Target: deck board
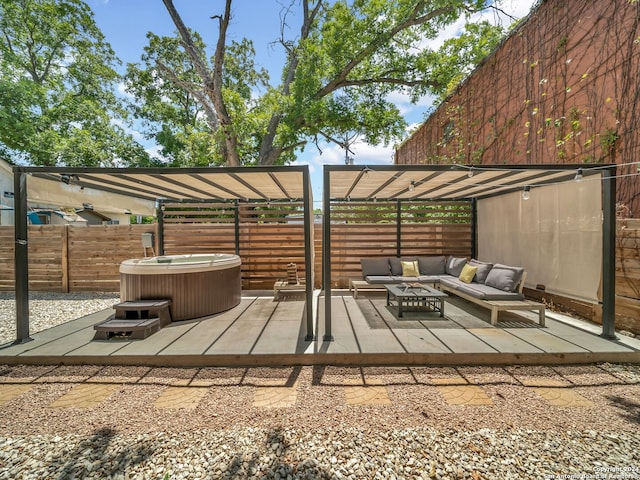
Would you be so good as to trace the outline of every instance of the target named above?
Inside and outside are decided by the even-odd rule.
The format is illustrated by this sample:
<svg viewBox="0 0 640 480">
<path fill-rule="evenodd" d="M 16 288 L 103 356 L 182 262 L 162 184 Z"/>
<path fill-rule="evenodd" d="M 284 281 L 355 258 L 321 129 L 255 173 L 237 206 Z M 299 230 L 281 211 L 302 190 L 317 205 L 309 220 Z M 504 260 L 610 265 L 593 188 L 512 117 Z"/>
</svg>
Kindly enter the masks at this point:
<svg viewBox="0 0 640 480">
<path fill-rule="evenodd" d="M 497 328 L 481 328 L 479 329 L 469 329 L 468 331 L 488 344 L 496 350 L 501 352 L 520 353 L 542 353 L 542 350 L 530 344 L 518 337 L 504 330 Z"/>
<path fill-rule="evenodd" d="M 585 352 L 589 350 L 555 336 L 542 329 L 532 328 L 528 329 L 508 328 L 505 330 L 514 335 L 541 349 L 543 352 L 552 353 Z"/>
<path fill-rule="evenodd" d="M 199 320 L 196 325 L 174 341 L 159 353 L 161 355 L 173 355 L 204 354 L 212 345 L 237 318 L 243 312 L 255 301 L 255 298 L 243 298 L 238 306 L 216 315 Z"/>
<path fill-rule="evenodd" d="M 299 345 L 299 341 L 301 333 L 301 328 L 305 319 L 303 318 L 304 306 L 303 302 L 294 302 L 286 301 L 278 303 L 275 311 L 269 322 L 264 329 L 251 353 L 258 354 L 291 353 L 303 353 L 306 347 Z M 303 351 L 299 351 L 301 346 Z"/>
<path fill-rule="evenodd" d="M 195 327 L 196 323 L 185 323 L 179 322 L 182 324 L 171 324 L 143 340 L 132 340 L 129 344 L 113 353 L 113 356 L 130 355 L 134 356 L 137 355 L 158 355 L 164 349 L 189 330 Z"/>
<path fill-rule="evenodd" d="M 573 343 L 575 343 L 588 350 L 594 352 L 605 352 L 609 351 L 626 352 L 632 351 L 632 349 L 626 346 L 606 339 L 601 337 L 565 324 L 556 320 L 547 318 L 546 325 L 551 328 L 554 335 L 564 338 Z"/>
<path fill-rule="evenodd" d="M 320 302 L 318 311 L 319 315 L 316 352 L 336 354 L 345 353 L 362 353 L 354 333 L 349 316 L 347 312 L 346 306 L 341 297 L 334 297 L 331 301 L 331 317 L 332 335 L 334 340 L 330 342 L 324 341 L 324 336 L 326 333 L 324 322 L 324 299 Z"/>
<path fill-rule="evenodd" d="M 344 297 L 345 305 L 350 313 L 351 321 L 362 353 L 406 353 L 406 351 L 388 326 L 378 314 L 376 317 L 365 316 L 356 300 L 351 297 Z M 375 326 L 371 329 L 372 323 L 372 319 Z"/>
<path fill-rule="evenodd" d="M 466 354 L 471 353 L 495 353 L 499 351 L 487 344 L 468 331 L 463 329 L 431 329 L 431 332 L 441 341 L 454 353 L 462 353 Z"/>
<path fill-rule="evenodd" d="M 377 307 L 378 311 L 384 320 L 392 329 L 396 337 L 400 342 L 406 351 L 412 353 L 451 353 L 451 350 L 435 336 L 431 332 L 426 325 L 441 325 L 442 323 L 438 314 L 431 319 L 426 320 L 410 319 L 400 321 L 389 311 L 385 309 L 386 300 L 381 302 L 371 302 Z"/>
<path fill-rule="evenodd" d="M 258 338 L 275 309 L 278 303 L 269 298 L 258 298 L 245 310 L 241 314 L 205 353 L 206 355 L 221 354 L 249 354 L 253 348 Z"/>
</svg>

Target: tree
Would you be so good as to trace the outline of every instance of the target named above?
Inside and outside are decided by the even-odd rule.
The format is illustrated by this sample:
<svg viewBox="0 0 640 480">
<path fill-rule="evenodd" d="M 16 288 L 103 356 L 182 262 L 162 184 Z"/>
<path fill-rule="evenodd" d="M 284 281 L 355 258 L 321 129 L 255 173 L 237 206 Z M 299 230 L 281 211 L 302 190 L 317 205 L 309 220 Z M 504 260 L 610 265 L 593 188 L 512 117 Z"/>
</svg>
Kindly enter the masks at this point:
<svg viewBox="0 0 640 480">
<path fill-rule="evenodd" d="M 287 163 L 309 142 L 329 141 L 341 144 L 339 140 L 356 134 L 371 144 L 388 143 L 404 137 L 406 124 L 396 106 L 387 99 L 391 92 L 402 91 L 416 101 L 425 94 L 443 94 L 453 81 L 492 50 L 502 32 L 501 28 L 481 22 L 468 29 L 460 39 L 446 43 L 440 53 L 425 46 L 427 40 L 436 38 L 441 30 L 464 16 L 488 8 L 483 0 L 355 0 L 351 1 L 301 0 L 301 27 L 293 40 L 286 37 L 289 19 L 293 17 L 293 2 L 282 11 L 281 35 L 277 42 L 285 50 L 287 58 L 279 85 L 270 85 L 265 73 L 256 71 L 252 61 L 252 44 L 247 40 L 227 45 L 227 30 L 230 25 L 232 0 L 225 0 L 223 14 L 211 17 L 218 25 L 218 37 L 212 58 L 207 58 L 200 37 L 187 28 L 171 0 L 163 1 L 177 29 L 181 53 L 171 53 L 172 58 L 180 58 L 179 69 L 164 59 L 170 52 L 160 50 L 151 43 L 146 68 L 155 87 L 165 89 L 178 87 L 199 103 L 206 115 L 210 138 L 215 151 L 209 162 L 233 166 L 250 164 L 269 165 Z M 164 38 L 163 45 L 172 41 Z"/>
<path fill-rule="evenodd" d="M 45 166 L 109 166 L 122 163 L 130 165 L 147 162 L 148 157 L 145 151 L 123 128 L 127 111 L 116 97 L 115 87 L 120 78 L 114 68 L 118 60 L 95 23 L 92 12 L 82 0 L 0 0 L 0 154 L 8 158 Z"/>
</svg>

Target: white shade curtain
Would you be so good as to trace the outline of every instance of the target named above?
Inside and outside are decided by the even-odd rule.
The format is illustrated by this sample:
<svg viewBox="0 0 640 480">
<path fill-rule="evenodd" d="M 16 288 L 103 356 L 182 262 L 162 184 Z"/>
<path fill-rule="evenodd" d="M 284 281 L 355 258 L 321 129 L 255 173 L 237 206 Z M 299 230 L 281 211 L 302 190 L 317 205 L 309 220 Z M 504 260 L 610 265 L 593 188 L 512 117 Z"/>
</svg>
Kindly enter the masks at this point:
<svg viewBox="0 0 640 480">
<path fill-rule="evenodd" d="M 531 188 L 528 200 L 523 199 L 521 193 L 517 193 L 485 199 L 478 202 L 478 258 L 482 260 L 524 267 L 527 273 L 526 284 L 530 289 L 543 284 L 547 292 L 595 302 L 599 301 L 602 270 L 602 196 L 600 176 L 594 176 L 579 182 L 572 182 Z"/>
</svg>

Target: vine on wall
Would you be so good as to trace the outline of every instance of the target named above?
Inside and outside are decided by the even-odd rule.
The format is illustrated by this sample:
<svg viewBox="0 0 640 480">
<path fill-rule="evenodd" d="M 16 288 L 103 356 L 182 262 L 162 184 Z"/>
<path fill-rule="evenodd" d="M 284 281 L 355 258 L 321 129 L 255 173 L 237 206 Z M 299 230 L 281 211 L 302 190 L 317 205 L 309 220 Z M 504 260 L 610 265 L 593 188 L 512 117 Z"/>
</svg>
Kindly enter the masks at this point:
<svg viewBox="0 0 640 480">
<path fill-rule="evenodd" d="M 640 217 L 640 188 L 636 177 L 623 176 L 638 171 L 640 151 L 640 3 L 635 1 L 607 0 L 602 2 L 547 0 L 503 43 L 501 47 L 462 84 L 396 152 L 397 163 L 531 164 L 546 163 L 619 163 L 618 201 L 628 207 L 629 215 Z M 445 125 L 450 127 L 445 139 Z"/>
</svg>

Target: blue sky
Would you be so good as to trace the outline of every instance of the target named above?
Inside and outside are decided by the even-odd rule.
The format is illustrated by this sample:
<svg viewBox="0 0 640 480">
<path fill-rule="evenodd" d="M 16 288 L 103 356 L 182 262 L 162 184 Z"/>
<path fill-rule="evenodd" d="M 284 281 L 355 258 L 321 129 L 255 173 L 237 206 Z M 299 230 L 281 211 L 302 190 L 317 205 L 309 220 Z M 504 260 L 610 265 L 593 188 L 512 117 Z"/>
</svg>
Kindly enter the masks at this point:
<svg viewBox="0 0 640 480">
<path fill-rule="evenodd" d="M 122 73 L 127 62 L 139 62 L 144 47 L 147 43 L 146 34 L 151 31 L 158 35 L 174 35 L 175 28 L 161 0 L 85 0 L 94 12 L 96 22 L 122 62 Z M 284 59 L 281 47 L 273 43 L 279 36 L 282 5 L 288 5 L 290 0 L 234 0 L 232 11 L 232 21 L 227 34 L 229 40 L 247 38 L 254 42 L 257 63 L 268 70 L 272 79 L 278 79 Z M 220 0 L 175 0 L 175 5 L 187 26 L 199 32 L 212 49 L 217 39 L 216 21 L 209 18 L 222 12 L 224 2 Z M 321 201 L 322 164 L 344 164 L 344 150 L 332 145 L 325 145 L 321 152 L 313 145 L 308 145 L 298 158 L 298 163 L 308 164 L 311 172 L 315 202 Z M 360 144 L 354 146 L 355 164 L 389 164 L 393 162 L 393 146 L 375 146 Z M 403 114 L 407 123 L 414 126 L 424 121 L 426 113 L 431 106 L 433 99 L 425 98 L 416 104 L 411 104 L 406 96 L 398 94 L 391 98 Z M 524 17 L 529 11 L 536 0 L 503 0 L 501 7 L 513 17 Z M 452 26 L 443 33 L 441 40 L 455 35 L 461 25 Z M 293 17 L 289 22 L 292 38 L 300 26 Z M 492 15 L 490 18 L 508 25 L 510 21 Z M 152 151 L 154 146 L 144 142 L 140 135 L 136 135 L 137 139 Z"/>
</svg>

